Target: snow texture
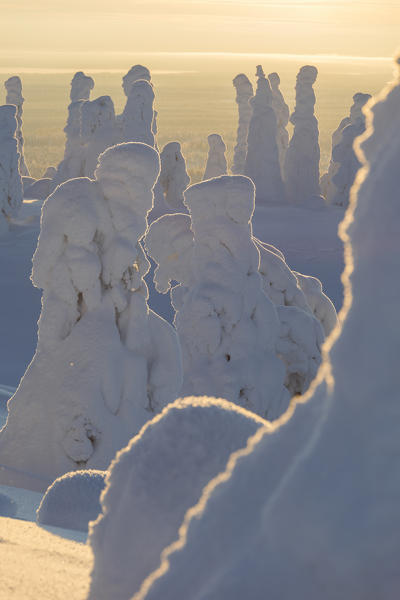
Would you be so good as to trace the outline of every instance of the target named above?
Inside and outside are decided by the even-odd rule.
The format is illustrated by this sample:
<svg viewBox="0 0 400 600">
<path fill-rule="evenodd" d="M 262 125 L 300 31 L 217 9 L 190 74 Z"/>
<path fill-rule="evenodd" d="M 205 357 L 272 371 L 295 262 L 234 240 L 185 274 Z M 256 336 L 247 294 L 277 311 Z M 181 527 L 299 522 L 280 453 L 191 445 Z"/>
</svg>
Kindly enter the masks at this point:
<svg viewBox="0 0 400 600">
<path fill-rule="evenodd" d="M 367 94 L 358 94 L 354 97 L 355 101 L 351 118 L 351 123 L 344 127 L 341 134 L 341 139 L 332 150 L 332 159 L 337 166 L 336 172 L 332 177 L 332 181 L 335 191 L 331 199 L 331 204 L 347 208 L 349 202 L 349 194 L 357 172 L 361 166 L 361 162 L 358 159 L 353 146 L 355 139 L 365 131 L 365 116 L 360 109 L 372 97 Z"/>
<path fill-rule="evenodd" d="M 90 93 L 94 86 L 94 80 L 82 72 L 76 72 L 71 82 L 70 98 L 71 102 L 68 108 L 68 118 L 64 131 L 66 135 L 66 141 L 63 159 L 57 168 L 57 172 L 53 177 L 54 181 L 59 184 L 69 179 L 82 176 L 84 173 L 83 163 L 84 159 L 81 134 L 82 120 L 82 106 L 90 97 Z"/>
<path fill-rule="evenodd" d="M 162 188 L 165 204 L 165 212 L 184 212 L 186 209 L 183 203 L 183 193 L 190 183 L 190 178 L 186 170 L 186 163 L 181 151 L 181 147 L 179 142 L 171 142 L 165 145 L 160 155 L 161 165 L 161 169 L 159 178 L 159 182 Z"/>
<path fill-rule="evenodd" d="M 39 524 L 48 525 L 87 532 L 89 521 L 95 520 L 101 511 L 100 500 L 100 495 L 105 485 L 106 472 L 97 470 L 83 470 L 68 473 L 56 479 L 46 491 L 37 510 L 37 520 Z"/>
<path fill-rule="evenodd" d="M 231 452 L 245 447 L 249 437 L 262 427 L 270 427 L 267 422 L 253 414 L 223 400 L 204 398 L 185 398 L 170 405 L 158 416 L 144 426 L 140 433 L 119 453 L 113 462 L 107 480 L 107 487 L 101 499 L 102 513 L 91 529 L 89 541 L 95 557 L 89 599 L 94 600 L 129 600 L 139 588 L 141 583 L 159 564 L 162 550 L 176 539 L 179 527 L 187 510 L 198 501 L 204 486 L 225 467 Z"/>
<path fill-rule="evenodd" d="M 400 268 L 398 202 L 400 135 L 400 85 L 396 82 L 377 97 L 368 117 L 366 136 L 358 141 L 358 155 L 364 166 L 353 188 L 350 206 L 340 230 L 346 246 L 346 266 L 344 275 L 346 290 L 342 329 L 332 336 L 328 355 L 313 390 L 284 419 L 272 434 L 255 434 L 245 452 L 240 452 L 231 460 L 225 473 L 208 486 L 199 504 L 188 515 L 180 533 L 180 541 L 165 552 L 162 568 L 149 579 L 135 599 L 207 598 L 260 599 L 296 598 L 300 600 L 349 598 L 353 600 L 396 599 L 400 585 L 398 564 L 400 487 L 397 466 L 399 451 L 398 355 L 400 350 L 397 324 L 399 287 L 392 277 Z M 379 305 L 385 308 L 377 315 Z"/>
<path fill-rule="evenodd" d="M 318 122 L 314 114 L 315 96 L 313 88 L 318 72 L 316 67 L 306 65 L 299 70 L 295 87 L 296 93 L 296 102 L 295 109 L 290 118 L 291 122 L 294 126 L 294 131 L 286 155 L 284 170 L 284 176 L 287 195 L 290 202 L 294 204 L 314 207 L 319 205 L 323 206 L 323 201 L 320 196 L 319 177 L 319 164 L 320 156 Z"/>
<path fill-rule="evenodd" d="M 148 68 L 142 65 L 134 65 L 123 78 L 123 81 L 122 85 L 124 93 L 128 100 L 133 85 L 136 81 L 141 80 L 145 80 L 150 83 L 151 81 L 151 76 L 150 72 Z M 153 114 L 153 118 L 151 128 L 154 138 L 157 133 L 157 111 L 154 110 Z M 123 133 L 123 125 L 121 121 L 123 120 L 123 114 L 117 117 L 117 121 Z M 140 140 L 134 140 L 126 139 L 126 141 L 142 141 Z"/>
<path fill-rule="evenodd" d="M 336 148 L 342 141 L 342 134 L 348 125 L 358 125 L 360 118 L 365 126 L 365 117 L 362 112 L 362 108 L 371 97 L 369 94 L 365 94 L 358 92 L 353 97 L 353 104 L 350 109 L 350 115 L 342 120 L 337 128 L 332 135 L 332 154 L 328 169 L 328 170 L 321 178 L 320 184 L 321 186 L 321 192 L 328 204 L 332 204 L 332 200 L 336 193 L 336 187 L 332 180 L 339 170 L 339 164 L 334 159 L 333 154 L 338 155 L 339 159 L 339 162 L 342 162 L 342 152 L 337 152 Z M 357 161 L 354 152 L 351 158 L 352 162 Z M 347 208 L 348 201 L 346 205 Z"/>
<path fill-rule="evenodd" d="M 17 109 L 16 113 L 17 127 L 16 131 L 17 145 L 17 149 L 20 156 L 19 159 L 19 169 L 21 176 L 31 176 L 25 162 L 23 149 L 24 143 L 22 128 L 22 119 L 24 99 L 22 95 L 22 85 L 20 77 L 16 76 L 13 76 L 5 81 L 4 85 L 6 89 L 6 104 L 15 105 Z"/>
<path fill-rule="evenodd" d="M 150 266 L 139 243 L 147 227 L 147 215 L 153 204 L 152 188 L 159 173 L 159 157 L 154 149 L 143 144 L 129 143 L 110 148 L 100 156 L 95 181 L 85 178 L 73 179 L 58 187 L 43 205 L 41 234 L 33 260 L 32 282 L 43 291 L 36 353 L 15 394 L 9 402 L 9 413 L 6 426 L 0 433 L 0 463 L 6 467 L 0 475 L 1 482 L 12 485 L 23 482 L 26 473 L 32 474 L 28 486 L 44 489 L 57 477 L 68 471 L 85 468 L 105 469 L 114 455 L 153 415 L 179 395 L 182 378 L 180 350 L 176 334 L 171 326 L 147 307 L 148 290 L 143 278 Z"/>
<path fill-rule="evenodd" d="M 300 287 L 306 297 L 307 303 L 313 314 L 320 322 L 322 326 L 326 336 L 328 336 L 336 326 L 338 321 L 335 308 L 328 296 L 324 294 L 320 280 L 314 277 L 305 275 L 295 272 L 295 275 L 298 281 Z"/>
<path fill-rule="evenodd" d="M 148 81 L 144 79 L 138 79 L 132 83 L 124 110 L 121 119 L 121 123 L 123 131 L 124 141 L 131 141 L 142 142 L 151 146 L 155 146 L 155 139 L 153 130 L 154 110 L 153 112 L 154 93 L 152 84 Z"/>
<path fill-rule="evenodd" d="M 272 93 L 270 84 L 263 71 L 260 64 L 257 68 L 257 88 L 256 93 L 250 101 L 253 111 L 249 127 L 247 143 L 248 147 L 244 173 L 253 180 L 256 188 L 256 206 L 264 206 L 271 204 L 280 204 L 285 202 L 285 192 L 280 169 L 277 141 L 277 121 L 272 104 Z"/>
<path fill-rule="evenodd" d="M 174 295 L 173 300 L 176 310 L 175 323 L 182 347 L 184 364 L 183 395 L 217 395 L 270 419 L 274 419 L 286 410 L 289 399 L 283 384 L 285 376 L 284 364 L 274 353 L 280 327 L 275 307 L 262 291 L 260 276 L 258 272 L 259 252 L 252 239 L 251 219 L 254 209 L 254 186 L 248 178 L 241 176 L 222 176 L 191 186 L 185 193 L 185 202 L 190 212 L 194 237 L 193 259 L 190 289 L 178 288 L 184 294 L 179 299 Z M 162 284 L 170 278 L 168 273 Z"/>
<path fill-rule="evenodd" d="M 236 90 L 236 102 L 238 106 L 238 120 L 237 139 L 234 151 L 234 156 L 232 168 L 232 173 L 237 174 L 244 174 L 247 151 L 247 140 L 250 121 L 253 111 L 249 101 L 253 96 L 253 88 L 251 82 L 245 74 L 238 74 L 233 80 L 233 84 Z"/>
<path fill-rule="evenodd" d="M 289 134 L 287 130 L 287 126 L 289 122 L 289 108 L 285 101 L 281 91 L 279 87 L 280 83 L 280 78 L 278 73 L 273 72 L 268 75 L 268 79 L 271 87 L 272 95 L 272 106 L 274 110 L 277 122 L 277 137 L 276 137 L 278 148 L 280 165 L 282 174 L 283 174 L 284 165 L 286 153 L 289 143 Z"/>
<path fill-rule="evenodd" d="M 9 104 L 0 106 L 0 235 L 8 230 L 8 224 L 11 218 L 17 216 L 23 200 L 23 190 L 21 176 L 19 172 L 19 156 L 17 146 L 17 140 L 15 136 L 17 125 L 16 117 L 17 113 L 17 107 Z"/>
<path fill-rule="evenodd" d="M 209 147 L 207 161 L 205 171 L 202 179 L 205 180 L 227 174 L 227 163 L 225 155 L 226 150 L 226 146 L 221 136 L 215 133 L 208 136 L 208 141 Z"/>
</svg>

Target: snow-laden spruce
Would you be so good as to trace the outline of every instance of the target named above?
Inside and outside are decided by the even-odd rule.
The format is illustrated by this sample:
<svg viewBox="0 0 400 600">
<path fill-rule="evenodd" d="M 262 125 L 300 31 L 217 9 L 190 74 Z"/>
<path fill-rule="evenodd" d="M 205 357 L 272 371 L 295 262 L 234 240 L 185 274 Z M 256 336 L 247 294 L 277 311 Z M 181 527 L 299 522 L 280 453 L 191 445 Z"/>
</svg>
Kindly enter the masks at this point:
<svg viewBox="0 0 400 600">
<path fill-rule="evenodd" d="M 57 173 L 53 175 L 54 183 L 59 184 L 72 178 L 79 177 L 84 175 L 84 152 L 81 131 L 82 107 L 86 100 L 90 99 L 90 93 L 94 86 L 94 80 L 80 71 L 74 75 L 71 81 L 70 99 L 71 101 L 68 107 L 68 116 L 66 125 L 64 129 L 66 140 L 63 160 L 59 164 L 57 168 Z"/>
<path fill-rule="evenodd" d="M 256 188 L 256 206 L 265 206 L 269 204 L 282 204 L 285 200 L 285 192 L 280 169 L 277 141 L 277 121 L 272 104 L 272 93 L 270 84 L 260 64 L 257 68 L 257 89 L 255 95 L 250 101 L 253 111 L 249 126 L 247 144 L 248 145 L 244 173 L 253 180 Z"/>
<path fill-rule="evenodd" d="M 143 278 L 149 269 L 149 264 L 138 241 L 146 231 L 148 214 L 153 204 L 152 188 L 159 173 L 159 157 L 154 149 L 144 144 L 130 143 L 111 147 L 100 156 L 95 179 L 79 178 L 68 181 L 57 188 L 43 205 L 41 233 L 33 260 L 32 282 L 43 291 L 36 353 L 9 405 L 9 414 L 6 426 L 0 434 L 0 464 L 5 465 L 0 474 L 0 482 L 25 485 L 25 473 L 33 474 L 26 486 L 44 490 L 58 475 L 80 468 L 106 469 L 116 451 L 126 444 L 147 420 L 179 395 L 182 378 L 181 357 L 176 333 L 170 325 L 149 309 L 147 304 L 148 290 Z"/>
<path fill-rule="evenodd" d="M 334 187 L 334 192 L 331 199 L 331 204 L 347 208 L 349 201 L 350 190 L 353 184 L 357 172 L 361 166 L 360 162 L 353 147 L 354 140 L 365 131 L 365 114 L 361 111 L 361 107 L 369 100 L 371 96 L 367 94 L 358 94 L 357 102 L 355 101 L 356 106 L 359 110 L 353 112 L 351 119 L 351 123 L 344 127 L 341 133 L 341 138 L 338 144 L 332 149 L 332 160 L 337 166 L 336 172 L 332 177 L 332 183 Z"/>
<path fill-rule="evenodd" d="M 139 110 L 137 106 L 140 101 L 139 90 L 136 91 L 136 99 L 133 103 L 129 98 L 134 83 L 140 80 L 146 80 L 152 87 L 151 80 L 151 75 L 149 69 L 142 65 L 138 64 L 131 67 L 129 71 L 124 75 L 122 85 L 124 93 L 127 99 L 123 113 L 117 116 L 117 123 L 123 141 L 143 141 L 152 145 L 155 143 L 150 143 L 150 136 L 148 140 L 132 138 L 131 139 L 125 129 L 124 119 L 130 121 L 131 117 L 130 113 L 133 112 L 133 120 L 139 120 L 137 112 Z M 153 110 L 151 129 L 152 133 L 155 139 L 157 132 L 157 111 Z M 148 100 L 146 100 L 143 109 L 148 114 Z M 142 86 L 141 93 L 146 93 L 146 88 Z M 136 125 L 134 132 L 136 136 L 138 124 Z M 150 92 L 147 91 L 147 96 L 151 96 Z M 143 124 L 140 130 L 142 135 Z M 129 127 L 131 129 L 132 123 Z"/>
<path fill-rule="evenodd" d="M 346 246 L 345 296 L 342 329 L 338 330 L 317 382 L 308 396 L 303 399 L 272 434 L 257 433 L 247 448 L 231 461 L 225 474 L 209 485 L 197 507 L 188 514 L 180 535 L 180 542 L 165 552 L 162 567 L 144 586 L 135 599 L 228 598 L 232 600 L 296 598 L 300 600 L 350 598 L 354 600 L 397 600 L 400 584 L 399 557 L 400 485 L 398 473 L 400 406 L 398 400 L 398 358 L 400 346 L 397 326 L 399 286 L 392 277 L 400 268 L 400 235 L 398 202 L 400 137 L 400 83 L 395 83 L 378 96 L 368 116 L 367 130 L 357 154 L 364 165 L 353 188 L 350 206 L 340 230 Z M 385 308 L 377 314 L 378 306 Z"/>
<path fill-rule="evenodd" d="M 289 134 L 287 130 L 287 126 L 289 122 L 289 108 L 285 101 L 282 93 L 279 87 L 280 83 L 280 78 L 277 72 L 273 72 L 268 75 L 268 79 L 271 87 L 272 95 L 272 106 L 275 112 L 277 123 L 277 142 L 279 155 L 279 159 L 282 175 L 283 173 L 286 152 L 289 144 Z"/>
<path fill-rule="evenodd" d="M 185 191 L 185 203 L 192 217 L 177 215 L 162 218 L 152 225 L 146 240 L 146 246 L 150 254 L 159 264 L 155 274 L 156 287 L 160 291 L 168 291 L 171 279 L 181 283 L 172 291 L 172 302 L 176 311 L 175 323 L 183 349 L 184 371 L 183 395 L 217 395 L 271 419 L 276 418 L 286 409 L 289 397 L 284 387 L 285 369 L 275 350 L 279 336 L 280 326 L 275 307 L 262 291 L 260 276 L 258 272 L 259 253 L 252 239 L 251 219 L 254 209 L 254 186 L 248 178 L 241 176 L 222 176 L 192 186 Z M 191 248 L 191 237 L 194 232 L 194 244 Z"/>
<path fill-rule="evenodd" d="M 88 100 L 83 103 L 81 107 L 81 139 L 83 154 L 82 168 L 84 177 L 93 177 L 99 155 L 109 147 L 120 141 L 116 126 L 114 105 L 110 96 L 100 96 L 92 101 Z"/>
<path fill-rule="evenodd" d="M 203 180 L 205 180 L 227 174 L 227 163 L 225 155 L 226 147 L 224 140 L 219 134 L 213 134 L 208 135 L 208 143 L 209 147 L 207 159 Z"/>
<path fill-rule="evenodd" d="M 17 122 L 17 107 L 13 105 L 9 105 L 0 106 L 0 235 L 8 230 L 8 223 L 11 218 L 16 216 L 19 210 L 23 200 L 23 190 L 21 176 L 19 170 L 19 163 L 18 142 L 16 138 Z"/>
<path fill-rule="evenodd" d="M 318 72 L 317 67 L 307 65 L 300 68 L 298 73 L 295 87 L 296 93 L 296 102 L 295 109 L 290 117 L 290 121 L 295 127 L 286 154 L 284 169 L 284 176 L 287 195 L 290 202 L 297 205 L 314 206 L 324 205 L 320 196 L 319 177 L 319 166 L 320 154 L 318 122 L 314 114 L 315 96 L 313 88 Z"/>
<path fill-rule="evenodd" d="M 342 151 L 337 152 L 336 146 L 340 144 L 342 140 L 342 134 L 346 127 L 351 124 L 358 125 L 361 118 L 365 127 L 365 117 L 361 109 L 371 97 L 369 94 L 365 94 L 358 92 L 353 97 L 353 104 L 350 109 L 350 115 L 342 119 L 338 127 L 332 134 L 332 148 L 331 159 L 328 167 L 328 171 L 322 175 L 320 182 L 321 192 L 328 204 L 330 204 L 337 191 L 335 184 L 333 182 L 333 178 L 337 173 L 339 169 L 339 163 L 334 159 L 334 155 L 338 155 L 339 162 L 343 161 Z M 352 158 L 352 163 L 356 159 L 355 154 Z M 348 202 L 348 198 L 345 206 L 347 207 Z M 354 179 L 353 175 L 352 183 Z M 343 174 L 343 166 L 342 171 Z"/>
<path fill-rule="evenodd" d="M 22 119 L 24 99 L 22 95 L 22 85 L 20 77 L 16 76 L 13 76 L 6 80 L 4 84 L 6 91 L 6 104 L 15 105 L 17 109 L 16 116 L 17 124 L 16 135 L 18 152 L 20 156 L 19 161 L 19 169 L 21 176 L 31 176 L 25 162 L 23 146 L 24 148 L 24 142 L 22 130 Z"/>
<path fill-rule="evenodd" d="M 152 129 L 154 114 L 153 108 L 154 96 L 153 86 L 150 82 L 144 79 L 139 79 L 132 84 L 122 116 L 121 124 L 123 129 L 124 141 L 133 141 L 142 142 L 154 147 L 155 141 L 154 134 Z"/>
<path fill-rule="evenodd" d="M 246 74 L 238 74 L 233 80 L 233 84 L 236 90 L 236 102 L 238 106 L 238 124 L 236 144 L 234 150 L 234 155 L 232 169 L 232 173 L 237 174 L 244 174 L 247 151 L 247 141 L 249 125 L 253 110 L 249 102 L 254 94 L 252 85 Z"/>
<path fill-rule="evenodd" d="M 291 395 L 305 392 L 314 377 L 321 362 L 321 347 L 325 337 L 337 322 L 336 312 L 332 303 L 323 293 L 319 280 L 293 273 L 286 263 L 282 254 L 275 248 L 252 238 L 260 253 L 259 272 L 261 276 L 263 291 L 277 307 L 280 324 L 280 331 L 276 351 L 286 366 L 285 384 Z M 190 217 L 184 214 L 164 215 L 151 224 L 146 234 L 145 241 L 146 250 L 157 265 L 154 274 L 155 289 L 161 293 L 170 292 L 172 305 L 177 313 L 184 304 L 184 298 L 190 287 L 194 284 L 193 277 L 194 266 L 193 257 L 194 240 Z M 312 289 L 310 306 L 299 284 L 298 278 L 312 279 L 315 285 Z M 329 303 L 324 311 L 325 302 Z M 315 287 L 319 284 L 319 290 Z"/>
<path fill-rule="evenodd" d="M 186 210 L 183 201 L 183 193 L 190 183 L 190 178 L 186 170 L 186 164 L 184 156 L 182 155 L 180 143 L 175 141 L 167 143 L 160 154 L 161 168 L 159 179 L 163 194 L 165 203 L 164 212 L 181 212 Z"/>
<path fill-rule="evenodd" d="M 159 564 L 162 550 L 177 538 L 178 529 L 187 510 L 197 502 L 205 485 L 225 467 L 231 453 L 246 446 L 248 438 L 262 427 L 271 427 L 264 419 L 223 400 L 204 398 L 186 398 L 169 405 L 162 413 L 144 426 L 139 435 L 132 439 L 127 447 L 117 454 L 109 472 L 106 490 L 101 499 L 102 511 L 96 523 L 92 525 L 89 540 L 94 552 L 94 564 L 89 599 L 94 600 L 130 600 L 142 582 Z"/>
</svg>

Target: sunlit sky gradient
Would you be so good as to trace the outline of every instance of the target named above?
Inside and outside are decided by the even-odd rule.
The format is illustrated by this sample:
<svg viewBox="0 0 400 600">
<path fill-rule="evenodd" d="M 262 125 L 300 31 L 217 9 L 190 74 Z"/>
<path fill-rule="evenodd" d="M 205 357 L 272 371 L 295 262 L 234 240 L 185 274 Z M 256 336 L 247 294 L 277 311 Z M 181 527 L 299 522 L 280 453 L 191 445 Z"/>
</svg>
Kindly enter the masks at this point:
<svg viewBox="0 0 400 600">
<path fill-rule="evenodd" d="M 244 52 L 248 53 L 333 54 L 360 56 L 391 56 L 400 43 L 400 0 L 127 0 L 0 0 L 0 67 L 11 63 L 22 65 L 26 62 L 49 66 L 67 63 L 69 50 L 76 57 L 84 53 L 102 53 L 191 52 Z"/>
</svg>

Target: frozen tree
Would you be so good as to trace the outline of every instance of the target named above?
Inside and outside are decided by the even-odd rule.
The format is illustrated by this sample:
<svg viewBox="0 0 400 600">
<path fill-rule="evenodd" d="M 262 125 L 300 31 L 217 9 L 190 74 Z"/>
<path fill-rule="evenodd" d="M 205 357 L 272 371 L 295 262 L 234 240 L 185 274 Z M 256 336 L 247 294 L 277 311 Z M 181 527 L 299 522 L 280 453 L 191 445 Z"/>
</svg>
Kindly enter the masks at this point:
<svg viewBox="0 0 400 600">
<path fill-rule="evenodd" d="M 353 104 L 350 109 L 350 115 L 342 120 L 337 128 L 332 135 L 332 154 L 328 169 L 328 170 L 321 178 L 320 184 L 321 186 L 321 192 L 328 204 L 331 204 L 336 191 L 336 187 L 333 182 L 333 178 L 337 173 L 340 165 L 334 160 L 333 156 L 336 152 L 336 146 L 340 144 L 342 139 L 342 133 L 347 126 L 351 124 L 357 124 L 360 118 L 365 124 L 365 119 L 362 112 L 362 108 L 371 97 L 369 94 L 357 93 L 353 97 Z"/>
<path fill-rule="evenodd" d="M 248 133 L 248 147 L 245 165 L 245 174 L 253 180 L 256 188 L 256 206 L 265 206 L 272 203 L 280 204 L 285 201 L 285 193 L 280 168 L 277 141 L 277 121 L 272 104 L 272 94 L 270 84 L 263 71 L 261 66 L 257 66 L 257 73 L 258 80 L 256 94 L 250 101 L 253 110 Z"/>
<path fill-rule="evenodd" d="M 81 71 L 76 72 L 71 82 L 70 99 L 72 103 L 76 102 L 80 100 L 89 100 L 91 91 L 94 86 L 94 81 L 91 76 L 87 76 Z"/>
<path fill-rule="evenodd" d="M 180 212 L 186 210 L 183 201 L 183 193 L 190 183 L 190 178 L 186 170 L 186 165 L 185 160 L 181 152 L 181 147 L 179 142 L 171 142 L 165 145 L 160 155 L 161 165 L 161 169 L 159 179 L 163 192 L 166 208 L 175 212 Z"/>
<path fill-rule="evenodd" d="M 289 121 L 289 108 L 284 99 L 279 87 L 280 83 L 280 78 L 278 73 L 273 72 L 268 75 L 268 79 L 271 87 L 272 95 L 272 106 L 274 110 L 277 122 L 277 141 L 279 156 L 279 160 L 282 173 L 283 173 L 284 164 L 286 153 L 289 143 L 289 134 L 287 130 L 287 126 Z"/>
<path fill-rule="evenodd" d="M 124 75 L 122 85 L 124 93 L 127 98 L 127 102 L 123 113 L 117 117 L 117 121 L 121 134 L 121 138 L 126 141 L 142 141 L 140 140 L 133 140 L 127 139 L 124 129 L 123 116 L 126 110 L 131 90 L 134 83 L 139 80 L 144 80 L 151 83 L 151 75 L 149 69 L 142 65 L 135 65 Z M 157 111 L 153 110 L 153 114 L 151 128 L 154 138 L 157 133 Z"/>
<path fill-rule="evenodd" d="M 143 79 L 139 79 L 133 83 L 130 89 L 125 108 L 122 115 L 121 122 L 125 141 L 136 141 L 145 143 L 153 147 L 155 143 L 154 135 L 152 128 L 154 113 L 153 109 L 154 93 L 153 88 L 150 82 Z"/>
<path fill-rule="evenodd" d="M 254 208 L 254 187 L 250 179 L 240 176 L 223 176 L 191 186 L 185 193 L 185 203 L 191 214 L 194 241 L 190 288 L 179 287 L 178 295 L 172 295 L 176 311 L 175 322 L 183 350 L 184 368 L 183 395 L 218 395 L 273 420 L 286 409 L 289 400 L 283 385 L 285 375 L 283 362 L 276 356 L 275 347 L 279 334 L 279 322 L 275 308 L 262 291 L 258 269 L 259 253 L 251 237 L 251 218 Z M 161 286 L 165 286 L 172 275 L 165 270 Z M 189 245 L 189 238 L 179 234 L 179 242 Z M 161 278 L 162 270 L 155 276 Z"/>
<path fill-rule="evenodd" d="M 114 145 L 118 140 L 118 133 L 116 127 L 114 105 L 112 99 L 108 96 L 102 96 L 92 101 L 88 100 L 83 103 L 81 107 L 81 139 L 83 154 L 82 166 L 84 175 L 88 177 L 93 177 L 99 155 L 107 148 Z"/>
<path fill-rule="evenodd" d="M 100 156 L 95 179 L 79 178 L 71 180 L 56 188 L 43 207 L 41 233 L 33 261 L 32 280 L 43 292 L 36 353 L 10 403 L 7 424 L 0 434 L 0 463 L 5 466 L 0 474 L 0 481 L 14 485 L 24 483 L 24 473 L 32 473 L 36 480 L 25 485 L 43 490 L 58 476 L 69 471 L 85 468 L 105 469 L 114 455 L 153 415 L 178 396 L 182 381 L 180 352 L 176 334 L 171 326 L 147 307 L 148 291 L 143 278 L 150 266 L 139 243 L 147 227 L 147 215 L 153 204 L 152 188 L 159 172 L 159 157 L 155 150 L 144 144 L 130 143 L 111 147 Z"/>
<path fill-rule="evenodd" d="M 219 134 L 210 134 L 208 137 L 208 141 L 209 147 L 207 161 L 205 171 L 202 179 L 205 180 L 227 174 L 227 163 L 225 155 L 226 150 L 226 146 L 222 138 Z"/>
<path fill-rule="evenodd" d="M 345 126 L 341 134 L 341 138 L 332 151 L 332 159 L 337 166 L 336 172 L 332 177 L 332 183 L 334 187 L 334 191 L 331 198 L 331 204 L 347 208 L 349 201 L 350 188 L 353 184 L 356 174 L 361 165 L 353 147 L 354 140 L 365 131 L 365 116 L 361 109 L 364 104 L 369 100 L 371 96 L 367 94 L 357 94 L 354 98 L 355 101 L 351 113 L 351 123 Z"/>
<path fill-rule="evenodd" d="M 57 173 L 52 177 L 57 185 L 69 179 L 84 175 L 84 154 L 83 143 L 81 135 L 82 117 L 82 107 L 86 100 L 90 99 L 90 93 L 94 86 L 94 80 L 82 72 L 76 72 L 71 82 L 70 98 L 71 102 L 68 108 L 68 118 L 64 131 L 66 135 L 66 141 L 63 159 L 57 168 Z"/>
<path fill-rule="evenodd" d="M 102 498 L 102 513 L 90 532 L 90 541 L 95 557 L 89 600 L 130 600 L 142 582 L 159 564 L 161 551 L 176 538 L 178 529 L 187 510 L 198 501 L 204 485 L 224 468 L 231 453 L 245 446 L 249 437 L 262 427 L 269 427 L 268 423 L 255 415 L 223 400 L 204 398 L 189 398 L 172 403 L 157 417 L 144 426 L 142 430 L 116 458 L 112 464 L 105 494 Z"/>
<path fill-rule="evenodd" d="M 318 122 L 314 114 L 315 96 L 313 88 L 318 72 L 315 66 L 302 66 L 297 76 L 296 87 L 296 102 L 295 109 L 290 118 L 291 122 L 294 126 L 294 131 L 286 155 L 284 170 L 284 177 L 288 199 L 291 203 L 299 205 L 322 205 L 323 203 L 320 197 L 319 176 L 319 164 L 320 156 Z"/>
<path fill-rule="evenodd" d="M 20 77 L 16 76 L 13 76 L 5 81 L 4 85 L 6 89 L 6 104 L 16 105 L 17 110 L 16 114 L 17 126 L 16 133 L 17 145 L 17 149 L 20 156 L 19 161 L 19 168 L 21 176 L 31 176 L 25 162 L 24 154 L 23 150 L 24 142 L 22 130 L 22 119 L 24 99 L 22 95 L 22 85 Z"/>
<path fill-rule="evenodd" d="M 208 486 L 198 506 L 192 510 L 180 532 L 180 543 L 166 551 L 161 569 L 144 584 L 136 599 L 211 598 L 241 599 L 246 598 L 295 598 L 302 600 L 314 598 L 363 600 L 379 598 L 396 600 L 400 584 L 398 561 L 400 542 L 398 534 L 400 486 L 397 464 L 400 451 L 398 385 L 398 308 L 399 286 L 393 276 L 400 268 L 398 204 L 400 136 L 400 85 L 396 83 L 379 96 L 372 107 L 366 134 L 358 151 L 364 166 L 352 191 L 351 206 L 341 227 L 341 234 L 346 246 L 345 303 L 342 328 L 330 350 L 317 382 L 307 397 L 295 407 L 294 413 L 271 434 L 257 432 L 244 453 L 231 461 L 225 473 Z"/>
<path fill-rule="evenodd" d="M 232 173 L 237 174 L 242 174 L 244 173 L 247 150 L 247 140 L 250 121 L 252 114 L 252 108 L 249 101 L 253 96 L 253 88 L 251 82 L 245 74 L 238 74 L 233 80 L 233 84 L 236 90 L 236 101 L 238 105 L 238 120 L 237 141 L 234 150 L 234 156 L 232 169 Z"/>
<path fill-rule="evenodd" d="M 19 170 L 19 162 L 18 143 L 15 136 L 17 127 L 17 107 L 12 105 L 4 105 L 0 107 L 0 234 L 8 229 L 8 222 L 11 218 L 16 216 L 23 201 L 23 190 L 21 176 Z"/>
</svg>

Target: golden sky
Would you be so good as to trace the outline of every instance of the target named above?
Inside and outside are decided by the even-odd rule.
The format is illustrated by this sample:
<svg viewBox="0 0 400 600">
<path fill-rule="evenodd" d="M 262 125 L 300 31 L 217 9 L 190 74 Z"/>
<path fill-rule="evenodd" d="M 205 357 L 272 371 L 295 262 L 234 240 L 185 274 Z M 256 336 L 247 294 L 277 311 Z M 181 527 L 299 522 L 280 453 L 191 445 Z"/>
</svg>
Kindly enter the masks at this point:
<svg viewBox="0 0 400 600">
<path fill-rule="evenodd" d="M 183 52 L 236 52 L 243 53 L 334 54 L 364 56 L 391 56 L 400 43 L 400 0 L 114 0 L 0 0 L 0 19 L 1 25 L 0 48 L 1 64 L 13 61 L 45 64 L 49 66 L 68 60 L 68 55 L 78 57 L 84 53 L 101 55 L 110 53 Z"/>
</svg>

